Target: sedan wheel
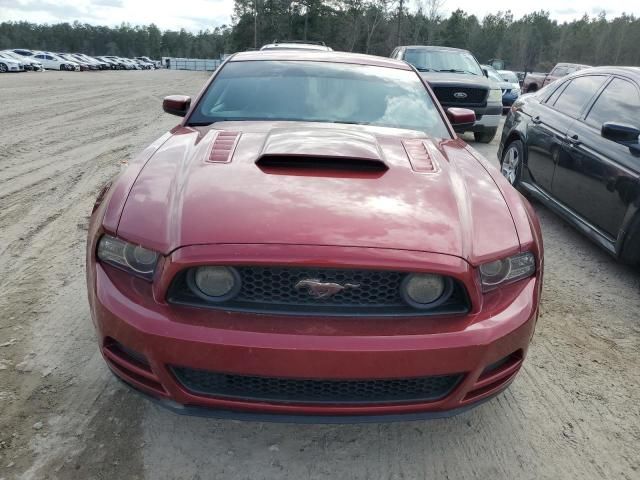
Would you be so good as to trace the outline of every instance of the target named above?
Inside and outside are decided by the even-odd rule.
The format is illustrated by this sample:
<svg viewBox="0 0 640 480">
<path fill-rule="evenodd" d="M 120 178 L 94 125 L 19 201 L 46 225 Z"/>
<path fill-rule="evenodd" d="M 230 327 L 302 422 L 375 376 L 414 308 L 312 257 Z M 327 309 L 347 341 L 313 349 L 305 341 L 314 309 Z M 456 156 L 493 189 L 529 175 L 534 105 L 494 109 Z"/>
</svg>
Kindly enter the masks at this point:
<svg viewBox="0 0 640 480">
<path fill-rule="evenodd" d="M 517 186 L 519 180 L 522 162 L 522 157 L 523 147 L 522 142 L 518 140 L 513 142 L 508 146 L 503 155 L 501 167 L 501 173 L 509 182 L 513 187 Z"/>
<path fill-rule="evenodd" d="M 8 67 L 3 63 L 0 63 L 0 72 L 5 73 L 8 71 Z"/>
</svg>

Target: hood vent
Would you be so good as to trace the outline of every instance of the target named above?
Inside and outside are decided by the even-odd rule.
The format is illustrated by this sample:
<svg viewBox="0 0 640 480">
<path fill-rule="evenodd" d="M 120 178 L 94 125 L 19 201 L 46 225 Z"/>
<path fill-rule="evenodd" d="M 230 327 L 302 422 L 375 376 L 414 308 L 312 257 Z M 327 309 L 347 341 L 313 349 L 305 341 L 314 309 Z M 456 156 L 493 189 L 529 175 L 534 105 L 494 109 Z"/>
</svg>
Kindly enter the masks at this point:
<svg viewBox="0 0 640 480">
<path fill-rule="evenodd" d="M 430 155 L 424 140 L 414 139 L 410 140 L 403 140 L 402 143 L 409 159 L 413 170 L 422 173 L 432 173 L 436 171 L 436 166 L 431 156 Z"/>
<path fill-rule="evenodd" d="M 237 144 L 240 137 L 240 132 L 219 131 L 212 145 L 211 150 L 207 158 L 207 163 L 226 163 L 230 162 Z"/>
<path fill-rule="evenodd" d="M 326 171 L 369 173 L 382 173 L 389 169 L 383 161 L 374 159 L 342 157 L 297 155 L 264 155 L 255 163 L 261 168 L 268 171 L 287 170 L 298 170 L 313 171 L 315 170 Z"/>
</svg>

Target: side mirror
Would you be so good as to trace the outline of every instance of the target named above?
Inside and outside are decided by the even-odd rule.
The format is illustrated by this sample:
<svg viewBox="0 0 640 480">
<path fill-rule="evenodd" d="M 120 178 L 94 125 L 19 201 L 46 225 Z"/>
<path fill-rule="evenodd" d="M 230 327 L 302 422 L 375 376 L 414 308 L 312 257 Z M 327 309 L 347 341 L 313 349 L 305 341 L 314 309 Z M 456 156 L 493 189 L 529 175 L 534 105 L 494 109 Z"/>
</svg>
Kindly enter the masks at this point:
<svg viewBox="0 0 640 480">
<path fill-rule="evenodd" d="M 174 115 L 184 117 L 188 111 L 190 107 L 191 101 L 191 97 L 182 95 L 172 95 L 164 98 L 163 101 L 163 108 L 164 112 Z"/>
<path fill-rule="evenodd" d="M 456 131 L 459 129 L 463 130 L 465 128 L 474 124 L 476 120 L 476 116 L 474 111 L 469 109 L 455 107 L 451 107 L 446 110 L 447 117 Z"/>
<path fill-rule="evenodd" d="M 640 130 L 632 125 L 612 122 L 604 122 L 601 128 L 601 136 L 612 141 L 620 143 L 638 144 L 640 135 Z"/>
</svg>

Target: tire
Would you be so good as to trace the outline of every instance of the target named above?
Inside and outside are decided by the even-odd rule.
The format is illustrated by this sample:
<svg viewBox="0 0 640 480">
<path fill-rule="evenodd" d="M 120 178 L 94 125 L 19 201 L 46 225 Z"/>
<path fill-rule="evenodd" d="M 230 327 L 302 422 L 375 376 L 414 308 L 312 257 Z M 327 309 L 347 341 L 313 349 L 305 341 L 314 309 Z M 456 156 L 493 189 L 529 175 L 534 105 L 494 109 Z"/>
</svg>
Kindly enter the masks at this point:
<svg viewBox="0 0 640 480">
<path fill-rule="evenodd" d="M 489 143 L 495 138 L 497 131 L 497 129 L 487 130 L 489 131 L 479 132 L 474 132 L 474 138 L 476 142 L 483 143 Z"/>
<path fill-rule="evenodd" d="M 61 64 L 60 66 L 60 70 L 62 71 L 66 71 L 67 69 L 65 64 Z"/>
<path fill-rule="evenodd" d="M 502 174 L 512 186 L 517 188 L 521 179 L 524 156 L 524 146 L 521 140 L 514 140 L 505 147 L 500 163 L 500 170 Z"/>
<path fill-rule="evenodd" d="M 0 73 L 6 73 L 8 70 L 8 68 L 6 64 L 2 63 L 0 63 Z"/>
</svg>

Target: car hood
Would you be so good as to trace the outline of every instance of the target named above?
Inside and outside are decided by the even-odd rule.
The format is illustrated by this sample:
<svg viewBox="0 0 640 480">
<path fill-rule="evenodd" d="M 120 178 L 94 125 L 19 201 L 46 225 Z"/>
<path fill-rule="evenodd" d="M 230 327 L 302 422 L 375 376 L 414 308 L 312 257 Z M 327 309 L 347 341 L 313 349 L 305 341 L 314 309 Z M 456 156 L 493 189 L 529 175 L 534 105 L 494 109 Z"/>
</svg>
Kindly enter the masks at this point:
<svg viewBox="0 0 640 480">
<path fill-rule="evenodd" d="M 477 75 L 460 73 L 438 72 L 420 72 L 420 74 L 431 86 L 448 86 L 471 87 L 482 87 L 488 89 L 492 88 L 492 82 L 486 77 Z"/>
<path fill-rule="evenodd" d="M 425 251 L 459 256 L 474 263 L 519 249 L 517 233 L 507 204 L 489 172 L 475 157 L 476 153 L 461 140 L 435 140 L 413 131 L 363 126 L 282 122 L 223 122 L 212 128 L 177 127 L 141 170 L 130 191 L 120 217 L 117 235 L 164 253 L 183 246 L 199 244 L 294 244 L 347 246 Z"/>
</svg>

